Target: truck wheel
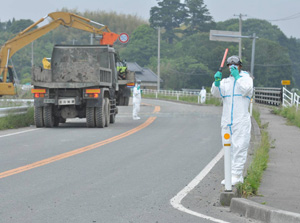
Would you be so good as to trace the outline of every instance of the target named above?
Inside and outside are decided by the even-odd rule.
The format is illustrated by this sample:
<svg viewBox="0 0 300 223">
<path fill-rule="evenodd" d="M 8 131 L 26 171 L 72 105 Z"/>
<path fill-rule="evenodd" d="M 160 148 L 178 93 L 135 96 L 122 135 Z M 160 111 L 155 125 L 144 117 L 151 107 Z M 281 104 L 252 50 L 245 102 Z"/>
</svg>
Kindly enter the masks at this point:
<svg viewBox="0 0 300 223">
<path fill-rule="evenodd" d="M 43 107 L 36 107 L 35 105 L 34 110 L 34 121 L 37 128 L 44 127 L 43 114 Z"/>
<path fill-rule="evenodd" d="M 95 108 L 93 107 L 86 107 L 86 123 L 87 127 L 89 127 L 90 128 L 95 127 Z"/>
<path fill-rule="evenodd" d="M 96 126 L 99 128 L 104 128 L 105 126 L 105 118 L 106 120 L 105 115 L 106 115 L 105 106 L 105 99 L 102 100 L 102 105 L 100 107 L 96 107 L 95 110 L 95 114 Z"/>
<path fill-rule="evenodd" d="M 110 122 L 110 103 L 109 98 L 105 98 L 105 112 L 106 110 L 105 119 L 105 127 L 108 127 Z"/>
<path fill-rule="evenodd" d="M 50 127 L 50 128 L 54 126 L 54 118 L 52 109 L 52 105 L 43 107 L 44 108 L 43 112 L 44 118 L 44 123 L 45 127 Z"/>
</svg>

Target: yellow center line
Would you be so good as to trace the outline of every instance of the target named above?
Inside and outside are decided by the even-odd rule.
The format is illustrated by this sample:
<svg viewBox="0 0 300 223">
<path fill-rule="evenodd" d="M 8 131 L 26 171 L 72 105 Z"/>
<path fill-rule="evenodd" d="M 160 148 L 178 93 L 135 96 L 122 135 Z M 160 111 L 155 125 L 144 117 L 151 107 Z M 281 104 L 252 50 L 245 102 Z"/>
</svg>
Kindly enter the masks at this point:
<svg viewBox="0 0 300 223">
<path fill-rule="evenodd" d="M 160 111 L 160 106 L 155 106 L 155 108 L 153 112 L 154 113 L 159 113 Z"/>
<path fill-rule="evenodd" d="M 158 117 L 149 117 L 144 123 L 130 130 L 118 135 L 102 141 L 77 149 L 58 155 L 39 161 L 23 166 L 13 169 L 0 173 L 0 179 L 29 170 L 35 168 L 60 160 L 79 154 L 102 146 L 118 140 L 124 138 L 137 132 L 150 125 Z"/>
</svg>

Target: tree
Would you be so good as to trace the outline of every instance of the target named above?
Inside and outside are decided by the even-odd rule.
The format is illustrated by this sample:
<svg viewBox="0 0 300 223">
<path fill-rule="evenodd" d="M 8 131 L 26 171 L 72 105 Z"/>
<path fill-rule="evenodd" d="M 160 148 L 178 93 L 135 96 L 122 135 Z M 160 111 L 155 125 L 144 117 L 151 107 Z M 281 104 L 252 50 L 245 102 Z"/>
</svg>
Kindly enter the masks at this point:
<svg viewBox="0 0 300 223">
<path fill-rule="evenodd" d="M 258 39 L 256 42 L 255 58 L 254 77 L 254 86 L 261 87 L 281 87 L 281 80 L 291 80 L 291 84 L 293 87 L 294 83 L 292 72 L 292 63 L 287 48 L 280 46 L 278 42 L 276 42 L 264 39 Z M 244 40 L 247 49 L 245 53 L 245 57 L 250 58 L 251 56 L 251 52 L 252 40 Z M 250 70 L 250 63 L 244 65 L 242 70 Z"/>
<path fill-rule="evenodd" d="M 11 32 L 15 34 L 18 33 L 22 31 L 34 23 L 32 20 L 27 19 L 27 20 L 22 19 L 20 20 L 13 20 L 12 24 L 11 25 L 8 29 L 8 30 L 6 31 Z"/>
<path fill-rule="evenodd" d="M 166 31 L 164 35 L 163 33 L 163 37 L 167 39 L 168 43 L 172 44 L 173 43 L 173 39 L 176 38 L 175 32 L 176 32 L 174 29 L 179 27 L 183 23 L 187 16 L 187 12 L 185 8 L 185 4 L 180 3 L 180 0 L 162 0 L 162 1 L 158 3 L 159 7 L 156 6 L 151 8 L 150 13 L 150 17 L 149 21 L 152 27 L 163 27 Z"/>
<path fill-rule="evenodd" d="M 141 66 L 143 66 L 148 65 L 151 57 L 157 54 L 157 35 L 156 30 L 152 28 L 148 25 L 140 25 L 133 33 L 131 39 L 127 47 L 120 52 L 120 56 L 128 61 L 132 61 L 136 62 Z"/>
<path fill-rule="evenodd" d="M 187 31 L 188 34 L 193 34 L 200 31 L 203 32 L 207 32 L 215 26 L 212 16 L 211 17 L 209 11 L 206 7 L 203 0 L 185 0 L 186 6 L 188 9 L 188 16 L 185 21 L 185 24 L 188 26 Z"/>
</svg>

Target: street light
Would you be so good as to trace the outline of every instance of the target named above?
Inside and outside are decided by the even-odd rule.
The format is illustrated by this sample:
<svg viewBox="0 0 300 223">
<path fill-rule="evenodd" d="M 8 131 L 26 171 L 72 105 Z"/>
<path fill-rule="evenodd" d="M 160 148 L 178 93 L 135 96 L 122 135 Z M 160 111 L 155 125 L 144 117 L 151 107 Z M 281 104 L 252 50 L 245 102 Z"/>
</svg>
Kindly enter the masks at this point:
<svg viewBox="0 0 300 223">
<path fill-rule="evenodd" d="M 157 69 L 157 73 L 158 77 L 157 82 L 157 89 L 159 92 L 160 88 L 160 27 L 158 27 L 158 56 Z"/>
</svg>

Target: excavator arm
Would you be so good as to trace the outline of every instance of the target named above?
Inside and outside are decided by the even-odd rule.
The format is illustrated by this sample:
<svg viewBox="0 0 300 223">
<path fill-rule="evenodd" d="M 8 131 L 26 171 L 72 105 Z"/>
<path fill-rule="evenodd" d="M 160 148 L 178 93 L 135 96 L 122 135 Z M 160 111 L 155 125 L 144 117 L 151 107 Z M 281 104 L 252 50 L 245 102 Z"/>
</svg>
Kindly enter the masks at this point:
<svg viewBox="0 0 300 223">
<path fill-rule="evenodd" d="M 8 62 L 11 57 L 19 50 L 40 37 L 60 26 L 66 26 L 97 34 L 103 36 L 99 44 L 108 45 L 112 45 L 118 39 L 119 35 L 110 31 L 107 26 L 101 24 L 75 14 L 66 12 L 55 12 L 49 14 L 43 18 L 42 18 L 21 32 L 15 37 L 13 39 L 9 40 L 1 47 L 0 54 L 0 78 L 2 75 L 2 80 L 0 79 L 0 97 L 4 95 L 15 95 L 14 84 L 10 82 L 7 83 L 8 79 Z M 50 23 L 41 27 L 34 29 L 36 27 L 48 17 L 52 19 Z M 101 28 L 97 28 L 90 23 L 102 26 Z"/>
</svg>

